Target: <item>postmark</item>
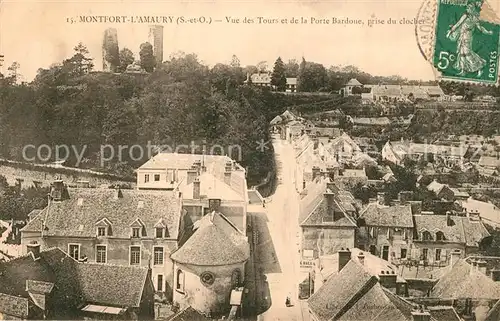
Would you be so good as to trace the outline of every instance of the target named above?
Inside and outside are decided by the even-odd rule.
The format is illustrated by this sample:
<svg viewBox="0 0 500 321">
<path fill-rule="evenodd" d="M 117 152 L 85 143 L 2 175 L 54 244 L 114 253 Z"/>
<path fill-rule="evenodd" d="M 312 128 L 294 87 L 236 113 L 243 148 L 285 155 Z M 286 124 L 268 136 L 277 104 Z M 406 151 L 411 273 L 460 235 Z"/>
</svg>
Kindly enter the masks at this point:
<svg viewBox="0 0 500 321">
<path fill-rule="evenodd" d="M 430 62 L 436 74 L 437 80 L 445 80 L 476 83 L 487 85 L 499 85 L 499 68 L 500 22 L 493 10 L 484 0 L 426 0 L 421 7 L 417 18 L 424 22 L 417 26 L 415 31 L 419 48 L 424 58 Z"/>
</svg>

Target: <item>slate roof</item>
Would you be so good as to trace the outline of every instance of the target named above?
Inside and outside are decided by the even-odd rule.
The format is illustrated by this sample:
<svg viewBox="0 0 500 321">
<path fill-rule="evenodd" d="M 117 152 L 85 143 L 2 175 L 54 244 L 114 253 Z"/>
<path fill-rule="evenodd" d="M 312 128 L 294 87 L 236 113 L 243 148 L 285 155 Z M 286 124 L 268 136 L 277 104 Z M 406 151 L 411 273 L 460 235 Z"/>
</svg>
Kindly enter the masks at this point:
<svg viewBox="0 0 500 321">
<path fill-rule="evenodd" d="M 76 309 L 83 303 L 90 303 L 126 307 L 138 307 L 141 299 L 148 272 L 147 268 L 108 265 L 103 264 L 81 263 L 74 260 L 58 248 L 55 248 L 40 252 L 40 259 L 35 261 L 30 254 L 0 264 L 0 312 L 22 317 L 27 315 L 27 305 L 34 305 L 28 293 L 27 288 L 33 293 L 51 293 L 52 304 L 58 313 L 67 310 Z"/>
<path fill-rule="evenodd" d="M 433 233 L 433 234 L 439 231 L 444 232 L 445 242 L 462 243 L 473 248 L 479 246 L 479 242 L 486 237 L 490 236 L 483 223 L 478 220 L 472 220 L 467 217 L 455 216 L 448 216 L 451 223 L 448 227 L 446 215 L 414 215 L 415 225 L 415 231 L 419 233 L 426 231 Z M 435 235 L 433 237 L 435 241 Z"/>
<path fill-rule="evenodd" d="M 413 227 L 411 204 L 388 206 L 380 206 L 376 203 L 371 203 L 360 213 L 360 218 L 363 218 L 367 226 L 394 227 L 405 227 L 409 228 Z"/>
<path fill-rule="evenodd" d="M 174 239 L 178 237 L 181 214 L 181 201 L 177 192 L 167 191 L 121 190 L 123 198 L 115 198 L 116 190 L 110 189 L 77 188 L 69 190 L 70 199 L 59 202 L 53 202 L 23 228 L 22 231 L 40 231 L 44 218 L 47 228 L 43 235 L 55 236 L 96 237 L 96 223 L 105 218 L 111 222 L 112 237 L 123 238 L 130 238 L 130 224 L 139 219 L 144 223 L 148 237 L 154 237 L 154 225 L 162 219 L 167 228 L 169 237 Z"/>
<path fill-rule="evenodd" d="M 494 281 L 489 277 L 482 273 L 476 270 L 471 273 L 472 266 L 463 259 L 462 259 L 455 263 L 450 271 L 442 276 L 435 285 L 432 290 L 433 297 L 451 299 L 463 299 L 467 298 L 476 299 L 498 299 L 500 296 L 500 283 Z"/>
<path fill-rule="evenodd" d="M 341 217 L 336 220 L 332 220 L 334 214 L 330 212 L 328 206 L 328 201 L 326 196 L 323 197 L 312 211 L 304 220 L 300 225 L 303 226 L 324 226 L 331 227 L 356 228 L 357 226 L 355 222 L 346 212 L 346 210 L 338 196 L 332 195 L 334 203 L 334 209 L 335 213 L 339 213 Z"/>
<path fill-rule="evenodd" d="M 198 176 L 200 183 L 200 197 L 207 199 L 220 199 L 226 201 L 239 201 L 243 202 L 246 200 L 241 196 L 228 185 L 223 181 L 211 174 L 211 173 L 206 172 Z M 194 183 L 189 184 L 182 184 L 179 188 L 182 193 L 183 199 L 193 200 L 193 191 Z"/>
<path fill-rule="evenodd" d="M 183 244 L 181 248 L 171 254 L 171 259 L 180 263 L 202 266 L 220 266 L 246 262 L 249 257 L 249 245 L 246 236 L 240 231 L 221 213 L 212 212 L 211 214 L 206 215 L 200 220 L 195 223 L 196 230 L 190 238 Z"/>
</svg>

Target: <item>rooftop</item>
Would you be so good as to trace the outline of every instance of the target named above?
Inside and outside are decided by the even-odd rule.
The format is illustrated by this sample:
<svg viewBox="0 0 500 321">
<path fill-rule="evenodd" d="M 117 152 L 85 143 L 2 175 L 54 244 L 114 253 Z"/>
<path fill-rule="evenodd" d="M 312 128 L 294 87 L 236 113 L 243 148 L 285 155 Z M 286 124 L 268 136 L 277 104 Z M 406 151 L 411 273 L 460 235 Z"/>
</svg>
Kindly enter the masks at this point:
<svg viewBox="0 0 500 321">
<path fill-rule="evenodd" d="M 365 224 L 368 226 L 395 227 L 405 227 L 409 228 L 413 227 L 412 214 L 412 209 L 410 204 L 399 205 L 385 206 L 380 205 L 376 203 L 371 203 L 360 213 L 360 218 L 364 219 Z"/>
</svg>

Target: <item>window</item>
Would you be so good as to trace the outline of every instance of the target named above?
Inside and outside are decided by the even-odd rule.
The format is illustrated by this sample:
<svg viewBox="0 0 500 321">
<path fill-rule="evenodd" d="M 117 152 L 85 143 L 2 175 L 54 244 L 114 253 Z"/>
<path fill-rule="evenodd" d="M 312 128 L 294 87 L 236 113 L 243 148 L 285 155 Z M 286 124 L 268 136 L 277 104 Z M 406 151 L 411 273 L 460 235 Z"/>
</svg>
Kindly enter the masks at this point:
<svg viewBox="0 0 500 321">
<path fill-rule="evenodd" d="M 155 174 L 154 177 L 154 181 L 156 182 L 160 181 L 160 174 Z"/>
<path fill-rule="evenodd" d="M 158 292 L 162 292 L 163 290 L 163 276 L 162 274 L 158 274 L 157 277 L 157 286 L 156 288 Z"/>
<path fill-rule="evenodd" d="M 137 227 L 133 227 L 135 228 L 132 228 L 132 237 L 135 238 L 139 238 L 140 236 L 140 231 L 141 229 Z"/>
<path fill-rule="evenodd" d="M 425 231 L 423 232 L 422 233 L 422 240 L 425 241 L 432 241 L 433 239 L 433 238 L 430 232 L 426 231 Z"/>
<path fill-rule="evenodd" d="M 437 262 L 441 260 L 441 256 L 442 250 L 438 248 L 436 249 L 435 250 L 435 261 Z"/>
<path fill-rule="evenodd" d="M 144 182 L 147 183 L 149 182 L 149 174 L 145 174 L 144 178 Z"/>
<path fill-rule="evenodd" d="M 400 256 L 402 260 L 403 259 L 407 258 L 407 249 L 403 248 L 401 248 L 400 252 Z"/>
<path fill-rule="evenodd" d="M 130 249 L 130 264 L 133 265 L 138 265 L 140 264 L 141 250 L 139 246 L 131 246 Z"/>
<path fill-rule="evenodd" d="M 444 241 L 445 239 L 444 233 L 440 231 L 436 232 L 436 240 L 439 241 Z"/>
<path fill-rule="evenodd" d="M 428 254 L 429 250 L 426 248 L 425 247 L 422 251 L 422 260 L 427 261 L 428 259 Z"/>
<path fill-rule="evenodd" d="M 163 228 L 156 228 L 156 238 L 163 238 Z"/>
<path fill-rule="evenodd" d="M 76 260 L 78 260 L 80 257 L 80 244 L 69 244 L 68 247 L 68 252 L 71 257 Z"/>
<path fill-rule="evenodd" d="M 164 259 L 164 248 L 162 247 L 154 247 L 154 260 L 153 264 L 156 265 L 163 265 Z"/>
<path fill-rule="evenodd" d="M 104 227 L 98 227 L 97 230 L 97 236 L 101 237 L 102 236 L 106 236 L 106 228 Z"/>
<path fill-rule="evenodd" d="M 176 289 L 179 292 L 184 293 L 184 273 L 181 269 L 177 270 L 177 274 Z"/>
<path fill-rule="evenodd" d="M 107 247 L 104 245 L 97 245 L 96 248 L 96 262 L 99 263 L 106 263 L 106 257 Z"/>
</svg>

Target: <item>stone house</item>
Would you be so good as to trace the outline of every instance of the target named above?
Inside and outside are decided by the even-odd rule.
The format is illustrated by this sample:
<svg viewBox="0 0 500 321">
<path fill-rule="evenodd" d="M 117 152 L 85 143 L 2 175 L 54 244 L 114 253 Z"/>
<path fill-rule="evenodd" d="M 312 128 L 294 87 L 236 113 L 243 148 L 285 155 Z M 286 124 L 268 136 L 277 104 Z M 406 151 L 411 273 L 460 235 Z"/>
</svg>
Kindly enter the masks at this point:
<svg viewBox="0 0 500 321">
<path fill-rule="evenodd" d="M 366 207 L 360 214 L 358 220 L 358 228 L 356 241 L 357 247 L 390 262 L 397 260 L 405 259 L 409 257 L 414 226 L 412 218 L 412 207 L 408 200 L 401 197 L 394 205 L 384 205 L 385 199 L 384 193 L 379 193 L 377 201 L 369 203 Z"/>
<path fill-rule="evenodd" d="M 465 216 L 453 215 L 449 214 L 443 215 L 437 215 L 432 214 L 424 214 L 414 215 L 415 229 L 415 233 L 413 239 L 412 258 L 427 263 L 438 265 L 445 265 L 449 263 L 452 253 L 460 253 L 461 258 L 478 252 L 483 242 L 487 241 L 490 236 L 478 214 L 474 213 L 470 213 Z"/>
<path fill-rule="evenodd" d="M 153 279 L 156 291 L 170 299 L 173 287 L 173 264 L 168 255 L 178 248 L 184 225 L 182 205 L 182 197 L 178 191 L 155 191 L 84 188 L 68 189 L 61 180 L 53 184 L 49 205 L 37 214 L 21 231 L 21 244 L 25 252 L 32 241 L 38 242 L 43 249 L 56 247 L 66 252 L 74 259 L 105 265 L 110 264 L 126 266 L 151 266 Z"/>
<path fill-rule="evenodd" d="M 336 192 L 337 188 L 334 183 L 326 182 L 326 187 L 324 190 L 322 183 L 318 184 L 318 188 L 301 200 L 301 207 L 299 217 L 299 224 L 301 228 L 301 255 L 304 260 L 316 259 L 318 256 L 332 254 L 337 252 L 342 248 L 353 248 L 355 239 L 356 222 L 352 216 L 355 213 L 345 208 L 347 207 Z"/>
<path fill-rule="evenodd" d="M 0 263 L 0 319 L 12 319 L 35 320 L 47 319 L 52 320 L 83 319 L 146 320 L 154 320 L 154 292 L 150 269 L 143 267 L 107 265 L 78 262 L 56 247 L 42 252 L 39 244 L 28 244 L 28 254 L 10 261 Z"/>
</svg>

